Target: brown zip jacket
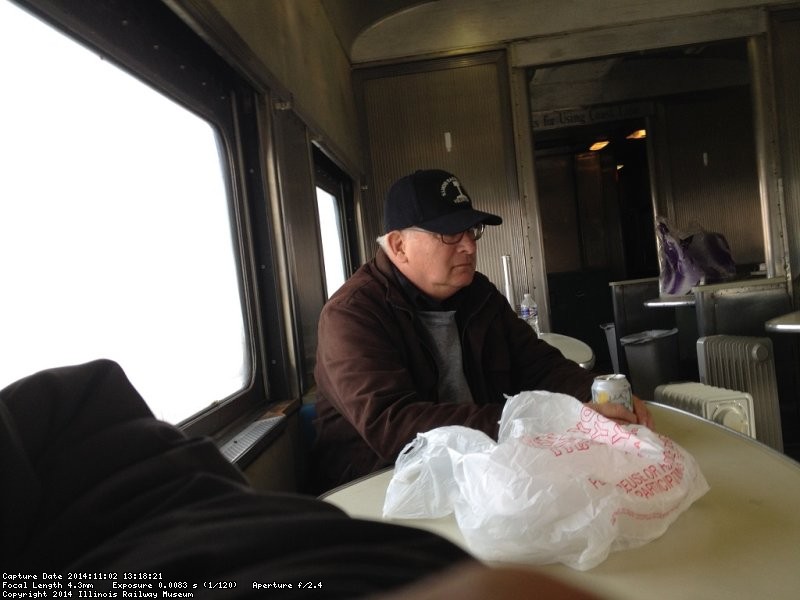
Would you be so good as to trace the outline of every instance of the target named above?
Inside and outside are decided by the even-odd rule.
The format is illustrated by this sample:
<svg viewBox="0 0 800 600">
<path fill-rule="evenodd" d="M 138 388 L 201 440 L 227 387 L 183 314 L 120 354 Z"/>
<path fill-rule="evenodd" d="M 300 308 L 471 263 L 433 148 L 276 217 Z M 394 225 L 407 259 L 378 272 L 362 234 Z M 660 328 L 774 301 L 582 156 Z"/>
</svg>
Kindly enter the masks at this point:
<svg viewBox="0 0 800 600">
<path fill-rule="evenodd" d="M 419 433 L 444 425 L 462 425 L 480 430 L 496 438 L 505 397 L 527 390 L 546 390 L 568 394 L 587 402 L 594 375 L 563 357 L 561 353 L 536 337 L 531 327 L 516 315 L 505 298 L 485 276 L 477 272 L 471 284 L 463 291 L 457 319 L 462 345 L 464 371 L 475 403 L 464 404 L 438 401 L 437 368 L 426 333 L 394 273 L 390 260 L 380 248 L 375 258 L 360 268 L 331 298 L 320 313 L 316 367 L 317 401 L 316 439 L 312 469 L 318 492 L 393 464 L 401 450 Z"/>
</svg>

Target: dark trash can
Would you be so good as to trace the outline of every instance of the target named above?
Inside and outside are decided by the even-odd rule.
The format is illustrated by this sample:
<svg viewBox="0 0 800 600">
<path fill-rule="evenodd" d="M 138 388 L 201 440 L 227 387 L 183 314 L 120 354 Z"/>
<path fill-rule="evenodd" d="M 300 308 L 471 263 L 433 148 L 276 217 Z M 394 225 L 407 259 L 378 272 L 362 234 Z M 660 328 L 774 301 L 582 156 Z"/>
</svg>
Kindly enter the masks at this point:
<svg viewBox="0 0 800 600">
<path fill-rule="evenodd" d="M 655 388 L 659 385 L 676 381 L 679 376 L 678 328 L 668 329 L 648 330 L 621 337 L 620 341 L 625 351 L 631 383 L 633 393 L 644 400 L 652 400 Z"/>
</svg>

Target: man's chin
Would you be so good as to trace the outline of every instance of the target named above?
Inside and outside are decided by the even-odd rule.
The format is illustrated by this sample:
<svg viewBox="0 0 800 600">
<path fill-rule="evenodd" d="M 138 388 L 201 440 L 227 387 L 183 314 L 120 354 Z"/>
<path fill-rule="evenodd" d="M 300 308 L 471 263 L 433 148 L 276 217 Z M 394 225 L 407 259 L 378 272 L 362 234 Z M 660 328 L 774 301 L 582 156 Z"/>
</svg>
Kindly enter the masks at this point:
<svg viewBox="0 0 800 600">
<path fill-rule="evenodd" d="M 456 285 L 459 289 L 467 286 L 471 284 L 474 278 L 475 271 L 474 268 L 466 268 L 457 267 L 455 271 L 456 275 L 457 275 L 456 279 L 457 281 Z"/>
</svg>

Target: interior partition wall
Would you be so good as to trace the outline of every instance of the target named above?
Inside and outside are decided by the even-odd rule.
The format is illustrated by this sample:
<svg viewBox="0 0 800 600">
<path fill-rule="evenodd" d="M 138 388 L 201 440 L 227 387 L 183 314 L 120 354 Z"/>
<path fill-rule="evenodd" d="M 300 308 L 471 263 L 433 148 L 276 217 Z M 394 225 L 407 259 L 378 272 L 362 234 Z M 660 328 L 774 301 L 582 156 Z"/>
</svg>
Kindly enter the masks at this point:
<svg viewBox="0 0 800 600">
<path fill-rule="evenodd" d="M 395 180 L 418 169 L 440 168 L 454 173 L 468 191 L 476 208 L 499 214 L 503 219 L 503 226 L 490 228 L 479 243 L 478 270 L 486 274 L 499 289 L 504 289 L 502 255 L 510 255 L 517 305 L 524 292 L 534 292 L 526 257 L 525 222 L 518 192 L 509 95 L 508 74 L 504 52 L 491 52 L 455 58 L 440 59 L 358 70 L 355 75 L 357 97 L 363 116 L 363 136 L 369 164 L 364 206 L 365 238 L 372 241 L 383 232 L 383 205 L 385 194 Z"/>
</svg>

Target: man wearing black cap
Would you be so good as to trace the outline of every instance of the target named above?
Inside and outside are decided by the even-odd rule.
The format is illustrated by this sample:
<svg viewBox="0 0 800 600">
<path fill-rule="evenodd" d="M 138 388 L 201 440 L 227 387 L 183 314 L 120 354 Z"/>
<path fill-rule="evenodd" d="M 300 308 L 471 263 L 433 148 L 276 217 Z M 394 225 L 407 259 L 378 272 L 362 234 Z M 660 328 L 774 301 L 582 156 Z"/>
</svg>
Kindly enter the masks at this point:
<svg viewBox="0 0 800 600">
<path fill-rule="evenodd" d="M 316 491 L 321 491 L 393 464 L 402 448 L 420 432 L 447 425 L 461 425 L 478 429 L 496 438 L 505 397 L 527 390 L 546 390 L 568 394 L 584 401 L 590 400 L 593 376 L 534 335 L 532 328 L 516 315 L 501 292 L 476 269 L 477 243 L 487 225 L 501 225 L 501 217 L 475 209 L 462 183 L 452 174 L 439 170 L 424 170 L 401 178 L 388 190 L 384 211 L 385 231 L 374 259 L 360 268 L 330 299 L 320 316 L 315 376 L 318 389 L 315 459 Z M 636 415 L 615 404 L 603 404 L 598 409 L 611 418 L 652 426 L 645 405 L 636 399 Z"/>
</svg>

